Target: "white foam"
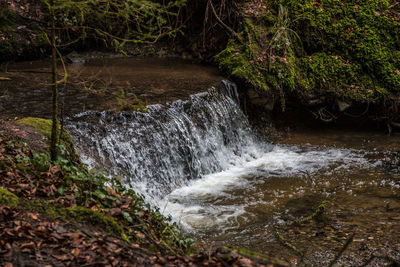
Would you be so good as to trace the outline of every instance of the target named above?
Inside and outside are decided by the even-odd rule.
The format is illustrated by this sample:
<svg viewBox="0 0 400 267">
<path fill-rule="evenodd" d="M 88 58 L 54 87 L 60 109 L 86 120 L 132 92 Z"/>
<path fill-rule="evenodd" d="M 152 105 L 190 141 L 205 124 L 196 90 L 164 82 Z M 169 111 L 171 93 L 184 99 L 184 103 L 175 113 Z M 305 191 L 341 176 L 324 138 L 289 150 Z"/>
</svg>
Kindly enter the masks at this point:
<svg viewBox="0 0 400 267">
<path fill-rule="evenodd" d="M 261 181 L 254 178 L 262 176 L 265 180 L 269 177 L 286 177 L 301 174 L 306 170 L 309 175 L 325 169 L 344 169 L 356 165 L 365 165 L 369 163 L 359 154 L 353 151 L 344 149 L 332 149 L 318 150 L 302 151 L 297 147 L 286 147 L 277 145 L 269 152 L 264 153 L 258 158 L 251 160 L 243 161 L 237 160 L 238 165 L 223 171 L 207 175 L 200 179 L 191 182 L 187 185 L 174 190 L 164 199 L 163 204 L 165 206 L 164 213 L 170 215 L 173 220 L 189 231 L 206 229 L 216 227 L 222 230 L 226 230 L 234 226 L 237 219 L 245 214 L 246 207 L 253 205 L 259 200 L 255 199 L 241 205 L 222 205 L 215 204 L 219 198 L 232 198 L 232 192 L 236 190 L 247 190 Z M 302 190 L 298 192 L 301 194 Z"/>
<path fill-rule="evenodd" d="M 116 114 L 108 112 L 85 112 L 70 119 L 66 126 L 78 147 L 84 161 L 92 167 L 106 168 L 110 175 L 119 176 L 123 175 L 126 186 L 141 194 L 149 204 L 156 206 L 184 228 L 190 230 L 216 228 L 223 230 L 229 229 L 248 219 L 251 213 L 246 211 L 251 205 L 255 206 L 262 201 L 262 196 L 258 196 L 253 189 L 270 178 L 302 177 L 312 175 L 319 171 L 327 173 L 367 163 L 360 153 L 344 149 L 321 149 L 309 146 L 306 150 L 295 146 L 272 145 L 262 141 L 252 132 L 249 122 L 237 103 L 237 88 L 232 84 L 226 82 L 227 92 L 221 95 L 213 91 L 192 96 L 189 100 L 179 100 L 166 105 L 154 105 L 148 107 L 149 113 L 136 112 Z M 280 196 L 288 193 L 271 190 L 270 194 Z M 297 189 L 298 194 L 302 194 L 303 190 Z"/>
</svg>

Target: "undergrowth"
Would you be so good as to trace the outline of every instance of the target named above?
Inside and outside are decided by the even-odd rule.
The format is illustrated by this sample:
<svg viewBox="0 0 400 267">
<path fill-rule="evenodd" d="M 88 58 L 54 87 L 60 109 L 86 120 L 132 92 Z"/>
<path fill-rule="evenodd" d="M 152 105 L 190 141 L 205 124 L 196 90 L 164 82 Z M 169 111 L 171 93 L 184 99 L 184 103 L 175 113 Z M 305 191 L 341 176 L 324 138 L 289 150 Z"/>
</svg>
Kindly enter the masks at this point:
<svg viewBox="0 0 400 267">
<path fill-rule="evenodd" d="M 400 7 L 390 0 L 377 0 L 365 1 L 351 0 L 347 1 L 333 0 L 263 0 L 257 11 L 251 9 L 251 1 L 242 5 L 242 22 L 239 32 L 240 39 L 235 37 L 230 40 L 225 50 L 215 57 L 220 67 L 235 77 L 263 90 L 271 92 L 281 97 L 282 109 L 285 109 L 285 94 L 299 95 L 301 99 L 309 99 L 316 96 L 327 95 L 332 98 L 358 102 L 377 102 L 389 99 L 397 99 L 400 95 L 400 32 L 398 12 Z"/>
</svg>

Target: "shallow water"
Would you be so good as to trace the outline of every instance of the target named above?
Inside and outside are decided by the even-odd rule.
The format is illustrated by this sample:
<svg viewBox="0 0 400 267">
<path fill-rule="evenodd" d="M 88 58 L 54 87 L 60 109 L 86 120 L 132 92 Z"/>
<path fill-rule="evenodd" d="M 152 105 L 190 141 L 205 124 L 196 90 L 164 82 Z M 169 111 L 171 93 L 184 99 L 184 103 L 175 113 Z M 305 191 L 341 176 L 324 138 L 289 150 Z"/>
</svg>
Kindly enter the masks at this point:
<svg viewBox="0 0 400 267">
<path fill-rule="evenodd" d="M 61 112 L 68 116 L 84 111 L 93 110 L 120 110 L 120 104 L 119 99 L 130 101 L 136 96 L 146 105 L 157 104 L 183 99 L 187 99 L 190 95 L 203 91 L 213 85 L 219 84 L 222 78 L 216 67 L 196 64 L 187 60 L 164 58 L 142 58 L 120 57 L 101 58 L 82 55 L 73 63 L 66 64 L 68 75 L 67 83 L 59 84 L 60 96 L 60 101 L 64 103 Z M 0 112 L 2 117 L 33 116 L 51 118 L 51 72 L 49 59 L 40 61 L 18 62 L 4 63 L 0 65 L 0 77 L 9 79 L 0 81 Z M 63 79 L 64 72 L 61 63 L 58 67 L 59 71 L 59 80 Z"/>
</svg>

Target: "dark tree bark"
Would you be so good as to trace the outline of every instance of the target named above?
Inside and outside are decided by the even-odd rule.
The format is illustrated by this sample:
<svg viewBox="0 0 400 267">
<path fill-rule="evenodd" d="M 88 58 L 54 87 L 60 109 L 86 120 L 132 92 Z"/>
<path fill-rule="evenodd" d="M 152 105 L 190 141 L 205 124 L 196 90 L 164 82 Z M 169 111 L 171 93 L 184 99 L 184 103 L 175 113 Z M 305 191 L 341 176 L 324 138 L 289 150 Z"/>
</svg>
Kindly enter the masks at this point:
<svg viewBox="0 0 400 267">
<path fill-rule="evenodd" d="M 58 114 L 58 91 L 57 76 L 58 72 L 57 67 L 57 51 L 56 45 L 54 9 L 53 10 L 54 2 L 53 0 L 50 3 L 50 7 L 51 33 L 51 40 L 50 38 L 51 43 L 52 57 L 51 56 L 52 64 L 52 124 L 51 139 L 50 148 L 51 160 L 54 161 L 57 159 L 57 146 L 59 139 L 59 134 L 58 127 L 59 129 Z"/>
</svg>

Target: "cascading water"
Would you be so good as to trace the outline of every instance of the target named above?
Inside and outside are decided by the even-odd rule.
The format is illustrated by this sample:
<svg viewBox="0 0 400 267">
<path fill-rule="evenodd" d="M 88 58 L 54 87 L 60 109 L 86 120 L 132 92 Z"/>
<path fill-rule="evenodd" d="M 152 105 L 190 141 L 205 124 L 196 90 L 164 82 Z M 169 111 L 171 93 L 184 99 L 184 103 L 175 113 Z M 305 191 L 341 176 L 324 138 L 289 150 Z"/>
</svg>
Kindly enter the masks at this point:
<svg viewBox="0 0 400 267">
<path fill-rule="evenodd" d="M 215 90 L 205 93 L 194 95 L 188 101 L 177 101 L 165 107 L 161 105 L 148 106 L 149 113 L 136 112 L 115 114 L 108 112 L 87 112 L 79 114 L 69 121 L 68 129 L 82 153 L 84 160 L 92 167 L 101 167 L 107 169 L 111 175 L 125 175 L 127 185 L 139 190 L 146 196 L 151 196 L 149 200 L 158 200 L 173 190 L 207 174 L 221 171 L 242 162 L 257 158 L 257 155 L 272 147 L 264 145 L 256 148 L 253 144 L 258 143 L 251 132 L 247 119 L 230 96 L 236 97 L 237 93 L 235 85 L 225 81 L 228 89 L 226 94 L 219 94 Z M 249 146 L 254 149 L 242 149 Z"/>
<path fill-rule="evenodd" d="M 341 168 L 347 164 L 362 163 L 362 159 L 348 149 L 302 150 L 298 148 L 273 145 L 260 140 L 252 131 L 248 121 L 237 103 L 238 95 L 236 86 L 228 81 L 224 81 L 226 91 L 222 92 L 212 89 L 205 93 L 193 95 L 189 100 L 173 102 L 165 106 L 159 105 L 148 106 L 148 113 L 135 112 L 115 114 L 111 112 L 85 112 L 68 119 L 67 129 L 73 138 L 83 160 L 91 167 L 104 168 L 112 175 L 124 176 L 126 186 L 135 190 L 145 197 L 146 201 L 170 215 L 186 229 L 205 229 L 211 227 L 220 227 L 225 230 L 247 219 L 245 213 L 250 203 L 258 202 L 256 198 L 245 194 L 239 195 L 239 191 L 246 192 L 269 177 L 283 177 L 302 173 L 305 169 L 309 175 L 323 169 Z M 242 199 L 234 204 L 226 200 L 231 198 Z"/>
</svg>

